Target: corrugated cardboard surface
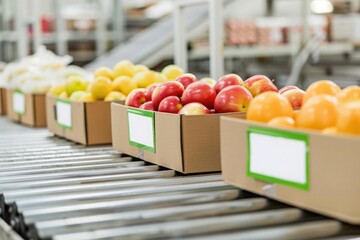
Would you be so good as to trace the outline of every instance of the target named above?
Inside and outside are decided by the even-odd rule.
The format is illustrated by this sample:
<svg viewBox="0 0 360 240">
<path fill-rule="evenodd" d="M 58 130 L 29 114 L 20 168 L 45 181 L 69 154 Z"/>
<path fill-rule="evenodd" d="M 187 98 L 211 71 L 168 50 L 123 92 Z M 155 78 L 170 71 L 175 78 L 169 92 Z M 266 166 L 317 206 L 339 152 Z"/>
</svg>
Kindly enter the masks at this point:
<svg viewBox="0 0 360 240">
<path fill-rule="evenodd" d="M 155 112 L 155 126 L 156 154 L 130 145 L 129 141 L 127 109 L 130 107 L 119 104 L 112 103 L 112 111 L 113 147 L 125 153 L 162 166 L 184 173 L 195 173 L 220 171 L 220 143 L 219 124 L 220 114 L 195 116 L 188 116 L 158 112 Z M 237 113 L 237 116 L 242 117 L 245 115 Z"/>
<path fill-rule="evenodd" d="M 6 89 L 7 116 L 11 119 L 19 122 L 26 125 L 34 127 L 46 127 L 46 120 L 45 95 L 41 94 L 25 94 L 25 115 L 19 115 L 13 111 L 13 90 Z"/>
<path fill-rule="evenodd" d="M 73 141 L 86 145 L 107 144 L 111 143 L 111 133 L 110 102 L 72 102 L 71 105 L 72 129 L 66 129 L 58 125 L 56 119 L 56 105 L 57 97 L 47 95 L 46 99 L 46 105 L 47 113 L 48 129 L 56 134 L 56 135 L 61 136 Z"/>
<path fill-rule="evenodd" d="M 297 132 L 306 132 L 309 136 L 309 161 L 310 187 L 309 191 L 302 190 L 279 184 L 271 184 L 256 180 L 247 176 L 246 170 L 247 158 L 247 144 L 246 131 L 249 126 L 265 126 L 260 124 L 227 117 L 221 118 L 221 154 L 223 175 L 226 182 L 246 190 L 253 192 L 300 207 L 339 219 L 354 224 L 360 224 L 360 206 L 359 202 L 360 196 L 360 138 L 348 136 L 327 136 L 317 132 L 308 131 L 290 130 Z"/>
<path fill-rule="evenodd" d="M 90 103 L 86 103 L 85 106 L 86 120 L 87 144 L 91 145 L 96 144 L 100 144 L 111 143 L 112 138 L 111 135 L 111 104 L 108 102 L 104 102 L 100 101 L 98 102 Z"/>
<path fill-rule="evenodd" d="M 6 89 L 2 88 L 0 88 L 0 115 L 6 115 L 7 113 L 6 97 Z"/>
</svg>

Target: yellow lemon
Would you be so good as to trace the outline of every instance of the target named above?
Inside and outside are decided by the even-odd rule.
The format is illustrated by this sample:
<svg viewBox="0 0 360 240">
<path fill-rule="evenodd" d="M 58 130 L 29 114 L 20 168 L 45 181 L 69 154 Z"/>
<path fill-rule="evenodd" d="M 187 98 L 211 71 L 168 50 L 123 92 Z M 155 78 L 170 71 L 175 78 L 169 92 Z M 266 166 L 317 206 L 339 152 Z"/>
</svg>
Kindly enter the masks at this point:
<svg viewBox="0 0 360 240">
<path fill-rule="evenodd" d="M 114 78 L 116 78 L 120 76 L 127 76 L 131 77 L 133 76 L 135 72 L 134 71 L 134 66 L 131 62 L 127 60 L 125 60 L 118 62 L 113 68 L 113 74 Z"/>
<path fill-rule="evenodd" d="M 93 82 L 89 85 L 89 91 L 96 100 L 103 100 L 106 96 L 108 94 L 112 91 L 113 87 L 112 88 L 112 83 L 110 79 L 103 77 L 97 77 L 99 78 L 95 78 Z"/>
<path fill-rule="evenodd" d="M 140 72 L 136 74 L 133 78 L 134 82 L 136 83 L 139 88 L 145 88 L 151 84 L 158 81 L 158 77 L 156 72 L 154 71 L 147 71 L 145 72 Z"/>
<path fill-rule="evenodd" d="M 176 78 L 184 73 L 183 69 L 175 65 L 168 65 L 163 69 L 161 73 L 169 80 L 175 80 Z"/>
<path fill-rule="evenodd" d="M 112 82 L 113 90 L 115 91 L 119 91 L 126 95 L 128 95 L 130 92 L 138 87 L 135 81 L 131 78 L 127 76 L 121 76 L 117 78 Z"/>
<path fill-rule="evenodd" d="M 135 65 L 134 68 L 134 74 L 135 74 L 139 72 L 148 71 L 149 69 L 148 67 L 144 65 L 138 64 L 139 65 Z"/>
<path fill-rule="evenodd" d="M 105 97 L 104 101 L 124 101 L 126 99 L 126 95 L 125 95 L 122 93 L 117 91 L 113 91 L 111 92 Z"/>
<path fill-rule="evenodd" d="M 100 77 L 101 76 L 106 77 L 110 79 L 113 79 L 113 73 L 111 69 L 107 67 L 100 67 L 96 69 L 94 73 L 94 78 Z"/>
<path fill-rule="evenodd" d="M 65 84 L 63 83 L 64 84 L 59 84 L 51 86 L 51 87 L 48 92 L 48 94 L 55 96 L 58 96 L 65 91 L 66 91 Z"/>
<path fill-rule="evenodd" d="M 66 91 L 68 96 L 71 96 L 72 93 L 76 91 L 84 91 L 86 90 L 88 86 L 88 82 L 87 82 L 80 77 L 78 76 L 72 76 L 68 78 L 67 78 L 65 86 Z"/>
</svg>

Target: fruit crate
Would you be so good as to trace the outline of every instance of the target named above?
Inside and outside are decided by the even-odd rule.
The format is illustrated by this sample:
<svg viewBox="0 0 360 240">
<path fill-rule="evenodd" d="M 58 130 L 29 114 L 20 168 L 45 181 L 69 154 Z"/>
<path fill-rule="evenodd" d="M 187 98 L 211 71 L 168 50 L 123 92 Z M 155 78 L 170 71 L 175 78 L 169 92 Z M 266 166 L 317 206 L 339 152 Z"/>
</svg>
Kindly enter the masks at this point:
<svg viewBox="0 0 360 240">
<path fill-rule="evenodd" d="M 360 164 L 359 160 L 360 152 L 360 138 L 349 135 L 326 135 L 319 132 L 297 129 L 287 129 L 270 127 L 264 124 L 228 117 L 221 117 L 221 149 L 222 173 L 226 182 L 252 192 L 315 212 L 333 217 L 352 224 L 360 224 L 360 206 L 358 202 L 360 195 Z"/>
<path fill-rule="evenodd" d="M 111 107 L 113 146 L 116 149 L 126 154 L 184 173 L 196 173 L 220 171 L 220 131 L 219 127 L 220 121 L 220 116 L 229 115 L 236 117 L 242 118 L 246 115 L 242 113 L 208 114 L 204 115 L 184 115 L 150 111 L 143 110 L 119 104 L 113 103 Z"/>
<path fill-rule="evenodd" d="M 45 94 L 34 94 L 24 93 L 20 91 L 14 90 L 6 89 L 5 93 L 6 99 L 6 108 L 7 116 L 11 119 L 22 124 L 34 127 L 46 127 L 45 99 Z M 4 94 L 4 91 L 1 92 Z"/>
<path fill-rule="evenodd" d="M 46 116 L 48 124 L 48 129 L 57 135 L 84 145 L 89 145 L 110 144 L 112 139 L 111 134 L 110 102 L 101 101 L 91 102 L 82 102 L 72 101 L 55 97 L 47 94 L 46 99 Z"/>
</svg>

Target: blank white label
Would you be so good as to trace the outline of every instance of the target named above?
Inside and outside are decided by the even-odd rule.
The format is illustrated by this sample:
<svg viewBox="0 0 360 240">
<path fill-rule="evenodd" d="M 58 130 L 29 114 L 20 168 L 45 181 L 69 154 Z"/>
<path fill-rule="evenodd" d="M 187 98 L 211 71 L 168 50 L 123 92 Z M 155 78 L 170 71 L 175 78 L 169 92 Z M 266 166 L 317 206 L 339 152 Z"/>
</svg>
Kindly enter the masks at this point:
<svg viewBox="0 0 360 240">
<path fill-rule="evenodd" d="M 135 113 L 129 112 L 128 111 L 129 131 L 129 139 L 130 141 L 150 148 L 154 148 L 154 133 L 153 118 L 148 116 L 139 115 Z"/>
<path fill-rule="evenodd" d="M 25 98 L 24 94 L 18 92 L 14 92 L 13 95 L 13 108 L 14 112 L 20 114 L 24 114 L 25 112 Z"/>
<path fill-rule="evenodd" d="M 71 103 L 68 103 L 59 101 L 57 102 L 56 103 L 56 109 L 57 123 L 62 126 L 65 127 L 71 128 L 72 126 L 72 116 L 71 107 Z"/>
<path fill-rule="evenodd" d="M 253 133 L 249 133 L 250 155 L 250 172 L 265 176 L 279 179 L 300 184 L 306 184 L 307 178 L 307 146 L 305 141 L 280 137 L 265 135 L 251 132 Z"/>
</svg>

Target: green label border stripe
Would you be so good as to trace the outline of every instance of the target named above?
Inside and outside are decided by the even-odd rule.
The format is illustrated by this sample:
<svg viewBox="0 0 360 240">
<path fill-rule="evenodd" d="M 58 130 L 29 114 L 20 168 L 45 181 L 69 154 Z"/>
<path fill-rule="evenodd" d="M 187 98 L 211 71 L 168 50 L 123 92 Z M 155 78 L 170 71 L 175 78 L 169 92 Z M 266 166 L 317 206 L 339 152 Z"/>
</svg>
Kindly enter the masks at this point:
<svg viewBox="0 0 360 240">
<path fill-rule="evenodd" d="M 307 134 L 287 131 L 274 129 L 265 128 L 254 126 L 249 126 L 247 130 L 247 165 L 246 169 L 248 177 L 251 177 L 263 181 L 273 183 L 277 183 L 299 189 L 307 191 L 310 189 L 310 180 L 309 157 L 309 138 Z M 297 140 L 304 141 L 306 145 L 306 164 L 305 168 L 306 174 L 306 183 L 300 183 L 269 176 L 252 172 L 251 172 L 250 168 L 251 160 L 250 152 L 251 148 L 250 143 L 250 133 L 256 133 L 270 136 L 277 137 L 292 139 Z"/>
<path fill-rule="evenodd" d="M 16 93 L 23 95 L 24 99 L 24 110 L 23 112 L 19 112 L 15 111 L 14 107 L 13 106 L 13 111 L 17 114 L 21 115 L 25 115 L 26 113 L 26 101 L 24 92 L 21 92 L 23 91 L 16 89 L 18 90 L 15 90 L 13 94 L 17 94 Z"/>
<path fill-rule="evenodd" d="M 132 141 L 130 139 L 130 129 L 129 116 L 128 119 L 128 137 L 129 145 L 145 150 L 155 153 L 156 153 L 156 147 L 155 128 L 155 113 L 152 111 L 141 110 L 139 109 L 128 108 L 127 111 L 128 115 L 130 113 L 138 115 L 152 118 L 153 137 L 153 141 L 154 147 L 150 147 L 146 145 Z"/>
<path fill-rule="evenodd" d="M 58 122 L 58 118 L 57 113 L 58 115 L 57 111 L 57 107 L 55 107 L 56 110 L 56 122 L 58 125 L 59 126 L 62 128 L 70 130 L 72 129 L 72 126 L 68 126 L 61 124 Z M 56 106 L 58 102 L 64 103 L 70 105 L 71 109 L 69 110 L 72 110 L 71 104 L 72 102 L 68 100 L 64 99 L 56 99 L 56 105 L 54 106 Z M 72 125 L 72 123 L 70 124 Z"/>
</svg>

